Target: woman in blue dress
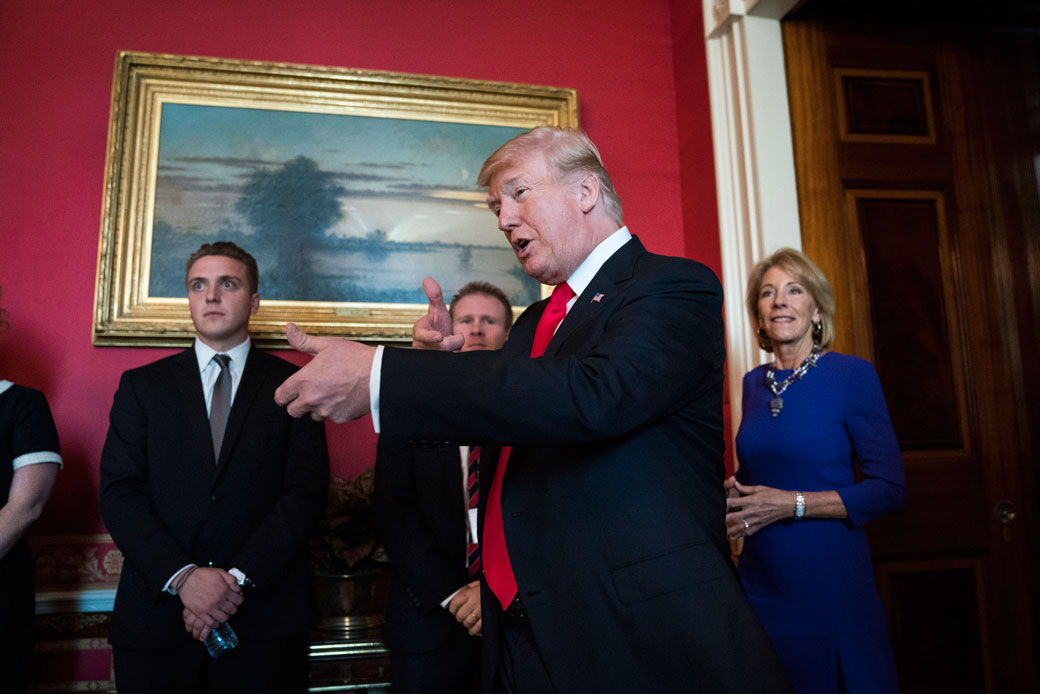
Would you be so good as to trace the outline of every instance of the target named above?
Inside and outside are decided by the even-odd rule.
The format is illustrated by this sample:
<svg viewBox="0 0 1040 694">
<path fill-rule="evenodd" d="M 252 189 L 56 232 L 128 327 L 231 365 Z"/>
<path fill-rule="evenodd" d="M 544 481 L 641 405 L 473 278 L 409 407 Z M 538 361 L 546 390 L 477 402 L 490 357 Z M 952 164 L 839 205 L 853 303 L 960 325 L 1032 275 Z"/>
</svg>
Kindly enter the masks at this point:
<svg viewBox="0 0 1040 694">
<path fill-rule="evenodd" d="M 876 589 L 864 522 L 903 507 L 907 489 L 901 456 L 876 372 L 866 360 L 826 350 L 833 340 L 834 295 L 825 277 L 803 253 L 783 248 L 754 267 L 748 285 L 747 306 L 762 348 L 774 354 L 774 362 L 755 368 L 744 376 L 742 418 L 737 438 L 738 473 L 725 482 L 729 492 L 727 520 L 730 539 L 745 538 L 738 567 L 748 595 L 799 694 L 823 692 L 898 692 L 897 676 L 882 606 Z"/>
</svg>

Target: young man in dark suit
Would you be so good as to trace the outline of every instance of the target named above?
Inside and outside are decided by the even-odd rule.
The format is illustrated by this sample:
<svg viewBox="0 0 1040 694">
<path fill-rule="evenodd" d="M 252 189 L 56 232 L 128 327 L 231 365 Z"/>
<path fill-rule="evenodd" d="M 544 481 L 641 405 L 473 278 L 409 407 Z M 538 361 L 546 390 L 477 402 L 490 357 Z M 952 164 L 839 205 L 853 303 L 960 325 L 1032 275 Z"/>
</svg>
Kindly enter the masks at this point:
<svg viewBox="0 0 1040 694">
<path fill-rule="evenodd" d="M 272 401 L 275 388 L 297 368 L 250 345 L 248 320 L 260 308 L 256 260 L 232 242 L 205 244 L 187 262 L 186 285 L 196 340 L 189 350 L 123 373 L 114 401 L 100 468 L 101 510 L 110 533 L 125 557 L 110 630 L 117 687 L 121 694 L 140 692 L 302 692 L 307 688 L 307 631 L 315 620 L 306 547 L 308 539 L 325 506 L 329 474 L 324 426 L 308 419 L 294 420 Z M 229 620 L 239 639 L 238 647 L 212 660 L 202 642 L 212 629 Z"/>
<path fill-rule="evenodd" d="M 379 349 L 342 340 L 307 336 L 289 326 L 290 344 L 316 356 L 275 393 L 291 414 L 350 420 L 370 411 L 385 439 L 429 446 L 447 440 L 482 445 L 481 499 L 483 691 L 507 694 L 659 694 L 663 692 L 789 692 L 782 666 L 740 587 L 725 537 L 722 291 L 715 274 L 696 261 L 650 254 L 623 224 L 620 201 L 595 147 L 581 131 L 542 127 L 511 139 L 486 161 L 477 182 L 488 187 L 488 204 L 526 274 L 554 287 L 553 296 L 532 306 L 518 319 L 502 351 L 452 355 L 459 344 L 434 281 L 426 281 L 430 312 L 415 325 L 413 343 L 435 351 Z"/>
<path fill-rule="evenodd" d="M 476 534 L 476 494 L 471 499 L 468 481 L 474 481 L 479 465 L 474 447 L 456 446 L 420 449 L 380 442 L 377 451 L 375 500 L 380 534 L 392 564 L 384 638 L 392 653 L 392 681 L 394 694 L 463 694 L 476 691 L 478 681 L 480 620 L 479 551 Z M 505 342 L 512 324 L 512 311 L 508 298 L 499 288 L 485 282 L 469 282 L 456 293 L 449 308 L 454 330 L 466 338 L 460 352 L 499 350 Z"/>
</svg>

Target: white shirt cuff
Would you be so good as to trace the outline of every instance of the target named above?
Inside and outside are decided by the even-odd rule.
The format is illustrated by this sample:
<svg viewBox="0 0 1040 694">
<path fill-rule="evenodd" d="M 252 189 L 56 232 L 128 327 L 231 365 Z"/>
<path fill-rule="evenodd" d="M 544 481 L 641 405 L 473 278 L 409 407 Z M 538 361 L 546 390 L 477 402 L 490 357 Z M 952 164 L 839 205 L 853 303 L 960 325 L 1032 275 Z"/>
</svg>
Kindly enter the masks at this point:
<svg viewBox="0 0 1040 694">
<path fill-rule="evenodd" d="M 457 593 L 461 591 L 465 586 L 462 586 L 451 594 L 445 599 L 440 603 L 442 608 L 448 609 L 450 603 Z"/>
<path fill-rule="evenodd" d="M 178 594 L 172 589 L 172 584 L 179 574 L 192 567 L 196 567 L 197 565 L 193 563 L 189 563 L 180 569 L 171 576 L 161 590 L 174 595 Z"/>
<path fill-rule="evenodd" d="M 384 349 L 386 349 L 381 345 L 376 347 L 376 352 L 372 362 L 369 381 L 370 393 L 370 410 L 375 433 L 380 434 L 379 402 L 381 379 L 381 366 Z"/>
</svg>

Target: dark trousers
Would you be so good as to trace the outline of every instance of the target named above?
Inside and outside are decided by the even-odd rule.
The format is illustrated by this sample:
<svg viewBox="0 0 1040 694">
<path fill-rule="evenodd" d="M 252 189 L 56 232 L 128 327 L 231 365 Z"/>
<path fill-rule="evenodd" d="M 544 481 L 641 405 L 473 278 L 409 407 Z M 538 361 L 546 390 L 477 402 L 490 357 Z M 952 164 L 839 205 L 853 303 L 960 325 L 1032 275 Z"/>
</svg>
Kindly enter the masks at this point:
<svg viewBox="0 0 1040 694">
<path fill-rule="evenodd" d="M 246 692 L 262 694 L 292 694 L 305 692 L 307 688 L 307 669 L 308 637 L 306 632 L 278 638 L 257 640 L 241 639 L 238 646 L 217 659 L 210 658 L 202 642 L 190 640 L 174 649 L 157 651 L 112 648 L 116 683 L 119 694 L 227 694 L 231 692 Z"/>
<path fill-rule="evenodd" d="M 33 569 L 28 545 L 22 539 L 0 562 L 0 674 L 0 691 L 20 694 L 26 691 L 34 650 L 34 602 Z"/>
<path fill-rule="evenodd" d="M 537 646 L 531 626 L 526 617 L 519 618 L 506 612 L 500 612 L 498 620 L 499 626 L 499 656 L 493 686 L 493 694 L 556 694 L 552 684 Z"/>
<path fill-rule="evenodd" d="M 415 653 L 392 650 L 392 690 L 394 694 L 475 694 L 479 687 L 480 639 L 469 635 L 461 625 L 455 626 L 443 644 L 433 651 Z"/>
</svg>

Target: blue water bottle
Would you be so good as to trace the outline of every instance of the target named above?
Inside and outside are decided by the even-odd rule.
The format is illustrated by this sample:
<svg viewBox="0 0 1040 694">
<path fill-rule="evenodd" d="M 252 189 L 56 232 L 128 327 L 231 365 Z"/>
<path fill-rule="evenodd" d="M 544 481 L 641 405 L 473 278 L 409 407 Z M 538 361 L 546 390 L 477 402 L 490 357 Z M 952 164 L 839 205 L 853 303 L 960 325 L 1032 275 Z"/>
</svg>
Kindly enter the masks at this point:
<svg viewBox="0 0 1040 694">
<path fill-rule="evenodd" d="M 226 622 L 211 630 L 204 643 L 211 658 L 218 658 L 227 651 L 237 646 L 238 642 L 237 635 L 229 624 Z"/>
<path fill-rule="evenodd" d="M 237 636 L 230 624 L 226 622 L 211 630 L 204 643 L 210 656 L 214 658 L 218 658 L 229 650 L 235 648 L 239 641 Z M 234 576 L 239 586 L 245 586 L 251 583 L 244 573 L 236 568 L 232 568 L 229 573 Z"/>
</svg>

